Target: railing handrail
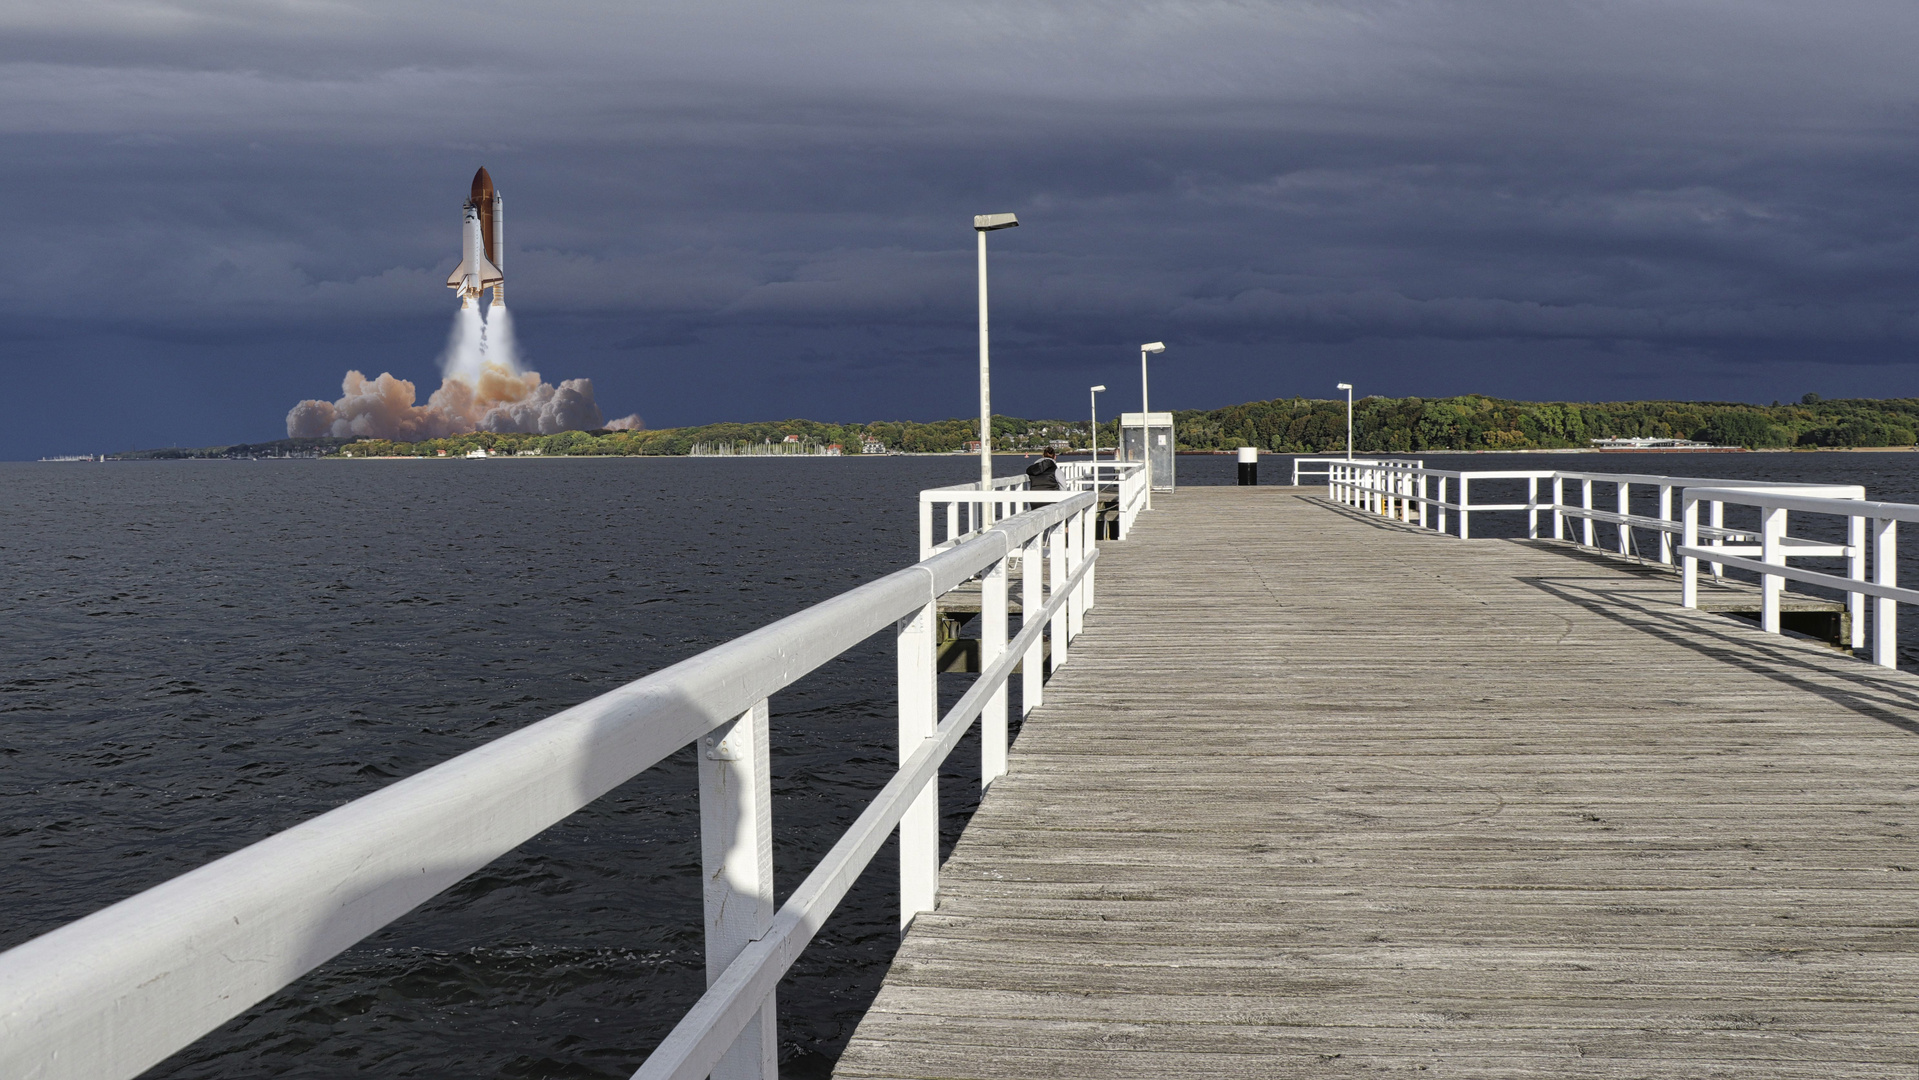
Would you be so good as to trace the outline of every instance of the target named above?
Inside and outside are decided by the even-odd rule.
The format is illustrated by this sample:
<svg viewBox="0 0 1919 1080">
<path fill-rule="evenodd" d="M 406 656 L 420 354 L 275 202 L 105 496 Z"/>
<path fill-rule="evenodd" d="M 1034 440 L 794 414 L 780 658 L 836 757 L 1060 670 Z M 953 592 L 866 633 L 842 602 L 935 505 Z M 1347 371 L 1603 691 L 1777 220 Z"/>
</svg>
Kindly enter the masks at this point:
<svg viewBox="0 0 1919 1080">
<path fill-rule="evenodd" d="M 1686 489 L 1689 496 L 1708 501 L 1718 501 L 1758 507 L 1769 507 L 1848 517 L 1867 517 L 1884 520 L 1919 521 L 1919 504 L 1894 503 L 1856 498 L 1811 496 L 1790 492 L 1759 490 L 1737 486 L 1726 485 L 1715 487 L 1699 487 Z M 1835 487 L 1856 485 L 1826 485 Z"/>
<path fill-rule="evenodd" d="M 682 747 L 736 721 L 822 664 L 902 619 L 923 619 L 941 595 L 976 575 L 1001 572 L 1009 554 L 1055 536 L 1053 589 L 1039 618 L 1033 567 L 1027 569 L 1028 598 L 1037 614 L 1023 623 L 1021 639 L 1050 627 L 1056 663 L 1084 605 L 1097 552 L 1073 540 L 1098 496 L 1080 492 L 1004 519 L 967 542 L 584 702 L 0 953 L 0 1075 L 47 1079 L 133 1077 Z M 917 750 L 903 765 L 910 801 L 929 775 Z M 999 683 L 978 690 L 990 696 L 1005 684 L 1010 648 L 989 669 Z M 1036 688 L 1037 649 L 1027 649 L 1027 679 Z M 782 973 L 805 942 L 802 936 L 777 966 Z"/>
<path fill-rule="evenodd" d="M 1147 478 L 1145 462 L 1102 461 L 1063 463 L 1058 468 L 1059 490 L 1032 490 L 1027 486 L 1030 478 L 1023 474 L 995 478 L 993 490 L 984 493 L 977 482 L 925 489 L 919 492 L 920 552 L 922 559 L 978 534 L 984 526 L 1011 515 L 1024 505 L 1061 500 L 1079 491 L 1096 491 L 1116 496 L 1117 539 L 1125 541 L 1138 514 L 1144 510 Z M 936 540 L 935 508 L 946 510 L 946 537 Z M 1112 476 L 1101 475 L 1102 470 L 1112 470 Z M 966 525 L 959 524 L 963 512 Z"/>
<path fill-rule="evenodd" d="M 1424 460 L 1405 458 L 1363 458 L 1295 456 L 1292 461 L 1292 486 L 1300 486 L 1302 472 L 1312 475 L 1327 475 L 1328 469 L 1312 469 L 1302 470 L 1301 465 L 1360 464 L 1383 464 L 1388 463 L 1422 465 Z"/>
<path fill-rule="evenodd" d="M 1897 603 L 1919 602 L 1919 592 L 1897 586 L 1896 522 L 1919 522 L 1919 505 L 1868 501 L 1861 485 L 1685 477 L 1572 470 L 1479 472 L 1354 463 L 1335 467 L 1328 472 L 1328 498 L 1425 527 L 1429 509 L 1438 509 L 1437 529 L 1446 531 L 1448 511 L 1458 513 L 1460 538 L 1469 537 L 1471 511 L 1522 511 L 1528 514 L 1528 538 L 1539 537 L 1538 513 L 1550 511 L 1553 539 L 1565 538 L 1568 519 L 1584 522 L 1576 545 L 1597 548 L 1594 523 L 1615 525 L 1617 550 L 1623 556 L 1633 552 L 1633 530 L 1642 529 L 1658 535 L 1657 560 L 1664 565 L 1680 559 L 1682 607 L 1697 607 L 1698 561 L 1705 560 L 1718 578 L 1728 567 L 1760 574 L 1760 625 L 1766 632 L 1781 632 L 1783 582 L 1790 580 L 1844 591 L 1851 624 L 1849 643 L 1854 650 L 1864 646 L 1867 599 L 1873 601 L 1871 640 L 1874 663 L 1896 667 Z M 1845 542 L 1793 537 L 1787 532 L 1787 514 L 1794 511 L 1843 517 L 1849 520 Z M 1524 504 L 1471 503 L 1468 487 L 1474 480 L 1527 479 L 1529 500 Z M 1722 523 L 1725 505 L 1752 506 L 1760 511 L 1760 528 L 1728 528 Z M 1660 517 L 1631 513 L 1632 487 L 1657 489 Z M 1843 558 L 1848 562 L 1845 576 L 1787 565 L 1794 558 Z M 1595 484 L 1611 484 L 1615 508 L 1607 511 L 1593 505 Z M 1579 506 L 1565 501 L 1565 484 L 1578 482 Z M 1869 521 L 1874 580 L 1866 583 Z M 1672 516 L 1672 496 L 1677 491 L 1684 505 L 1680 519 Z M 1458 501 L 1445 497 L 1449 481 L 1459 484 Z M 1537 487 L 1540 479 L 1548 480 L 1550 491 L 1543 502 Z M 1709 523 L 1698 520 L 1701 503 L 1712 509 Z M 1438 480 L 1437 498 L 1428 491 L 1432 480 Z"/>
<path fill-rule="evenodd" d="M 1094 550 L 1033 619 L 1026 619 L 1022 630 L 941 720 L 933 735 L 901 765 L 898 771 L 791 896 L 766 935 L 748 945 L 720 979 L 714 983 L 634 1075 L 634 1080 L 703 1080 L 774 988 L 897 825 L 925 785 L 936 778 L 943 762 L 983 710 L 990 695 L 1004 682 L 1099 556 Z"/>
</svg>

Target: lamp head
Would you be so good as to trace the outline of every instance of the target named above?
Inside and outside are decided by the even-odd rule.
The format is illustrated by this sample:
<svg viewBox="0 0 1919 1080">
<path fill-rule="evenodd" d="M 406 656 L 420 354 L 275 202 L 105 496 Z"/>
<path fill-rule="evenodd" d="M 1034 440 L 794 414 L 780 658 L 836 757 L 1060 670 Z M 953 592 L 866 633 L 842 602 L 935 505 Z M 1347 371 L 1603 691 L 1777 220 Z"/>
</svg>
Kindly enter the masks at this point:
<svg viewBox="0 0 1919 1080">
<path fill-rule="evenodd" d="M 1095 393 L 1104 391 L 1107 389 L 1105 385 L 1096 385 L 1091 387 L 1090 386 L 1090 391 Z"/>
<path fill-rule="evenodd" d="M 1336 384 L 1336 389 L 1345 390 L 1352 390 L 1353 388 L 1352 384 L 1342 383 Z"/>
<path fill-rule="evenodd" d="M 974 228 L 978 231 L 983 232 L 1015 227 L 1019 225 L 1016 214 L 1009 213 L 976 215 L 974 219 Z"/>
<path fill-rule="evenodd" d="M 1155 354 L 1164 352 L 1166 347 L 1163 342 L 1155 342 L 1142 345 L 1140 350 L 1144 353 L 1148 353 Z"/>
</svg>

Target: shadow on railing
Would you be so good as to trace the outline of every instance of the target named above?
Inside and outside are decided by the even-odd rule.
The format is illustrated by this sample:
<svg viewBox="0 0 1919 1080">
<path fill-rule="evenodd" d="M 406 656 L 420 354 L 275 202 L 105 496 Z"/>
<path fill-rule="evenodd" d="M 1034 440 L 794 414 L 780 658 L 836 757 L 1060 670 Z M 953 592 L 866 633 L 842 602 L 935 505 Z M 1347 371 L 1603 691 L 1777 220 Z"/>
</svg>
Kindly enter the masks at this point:
<svg viewBox="0 0 1919 1080">
<path fill-rule="evenodd" d="M 1043 656 L 1057 669 L 1094 598 L 1094 491 L 1050 493 L 919 562 L 522 729 L 0 954 L 0 1076 L 97 1080 L 133 1077 L 690 742 L 697 744 L 708 989 L 635 1075 L 650 1078 L 750 1080 L 775 1075 L 775 987 L 884 842 L 898 829 L 902 928 L 935 904 L 938 879 L 938 769 L 976 719 L 981 721 L 983 783 L 989 785 L 1007 769 L 1008 678 L 1021 668 L 1023 711 L 1041 702 Z M 898 651 L 899 770 L 781 908 L 774 910 L 768 741 L 770 696 L 889 626 Z M 943 718 L 937 716 L 936 607 L 942 595 L 975 578 L 982 583 L 981 673 Z M 1009 574 L 1019 571 L 1022 612 L 1018 634 L 1009 636 Z"/>
</svg>

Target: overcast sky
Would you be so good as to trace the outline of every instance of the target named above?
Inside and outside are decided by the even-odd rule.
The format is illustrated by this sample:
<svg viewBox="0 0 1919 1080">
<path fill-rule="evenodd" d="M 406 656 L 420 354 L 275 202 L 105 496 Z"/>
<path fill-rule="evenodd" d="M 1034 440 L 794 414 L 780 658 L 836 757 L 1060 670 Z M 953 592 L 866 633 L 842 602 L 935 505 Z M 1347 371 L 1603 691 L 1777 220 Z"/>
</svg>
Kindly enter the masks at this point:
<svg viewBox="0 0 1919 1080">
<path fill-rule="evenodd" d="M 0 268 L 0 359 L 7 389 L 0 457 L 278 438 L 295 400 L 335 396 L 348 367 L 437 386 L 463 202 L 473 170 L 485 164 L 506 197 L 507 275 L 524 354 L 549 380 L 590 377 L 608 417 L 637 411 L 654 428 L 719 420 L 938 418 L 975 410 L 973 213 L 1015 211 L 1023 227 L 991 236 L 996 408 L 1019 416 L 1081 416 L 1089 383 L 1111 385 L 1102 410 L 1138 407 L 1137 343 L 1158 339 L 1153 404 L 1184 409 L 1296 394 L 1332 398 L 1337 380 L 1369 393 L 1579 399 L 1918 395 L 1919 4 L 1846 2 L 1438 3 L 485 3 L 26 3 L 0 5 L 0 178 L 11 213 Z"/>
</svg>

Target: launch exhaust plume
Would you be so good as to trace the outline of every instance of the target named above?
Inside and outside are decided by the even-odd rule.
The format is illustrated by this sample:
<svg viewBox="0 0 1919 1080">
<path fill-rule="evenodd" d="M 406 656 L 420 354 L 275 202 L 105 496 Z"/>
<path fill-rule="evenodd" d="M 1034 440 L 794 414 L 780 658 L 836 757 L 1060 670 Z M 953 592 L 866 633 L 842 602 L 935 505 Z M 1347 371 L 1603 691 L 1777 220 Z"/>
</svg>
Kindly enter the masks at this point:
<svg viewBox="0 0 1919 1080">
<path fill-rule="evenodd" d="M 385 372 L 370 381 L 357 369 L 346 373 L 340 400 L 303 400 L 288 413 L 286 421 L 289 437 L 334 436 L 413 441 L 479 431 L 547 434 L 600 428 L 604 420 L 589 379 L 564 380 L 554 387 L 521 365 L 504 294 L 504 199 L 483 167 L 473 177 L 470 196 L 463 206 L 461 260 L 446 282 L 461 301 L 441 364 L 443 382 L 424 405 L 416 404 L 416 385 Z M 616 421 L 614 425 L 631 431 L 641 427 L 638 415 Z M 493 298 L 483 317 L 478 301 L 489 288 Z"/>
<path fill-rule="evenodd" d="M 537 372 L 521 369 L 507 309 L 497 304 L 489 307 L 484 318 L 476 304 L 458 310 L 442 362 L 442 384 L 424 404 L 418 404 L 415 383 L 384 373 L 370 380 L 358 370 L 348 372 L 342 384 L 343 397 L 335 401 L 311 400 L 301 401 L 286 416 L 289 437 L 332 436 L 414 441 L 478 431 L 550 434 L 568 430 L 589 430 L 601 427 L 604 420 L 589 379 L 564 380 L 557 385 L 546 383 Z"/>
</svg>

